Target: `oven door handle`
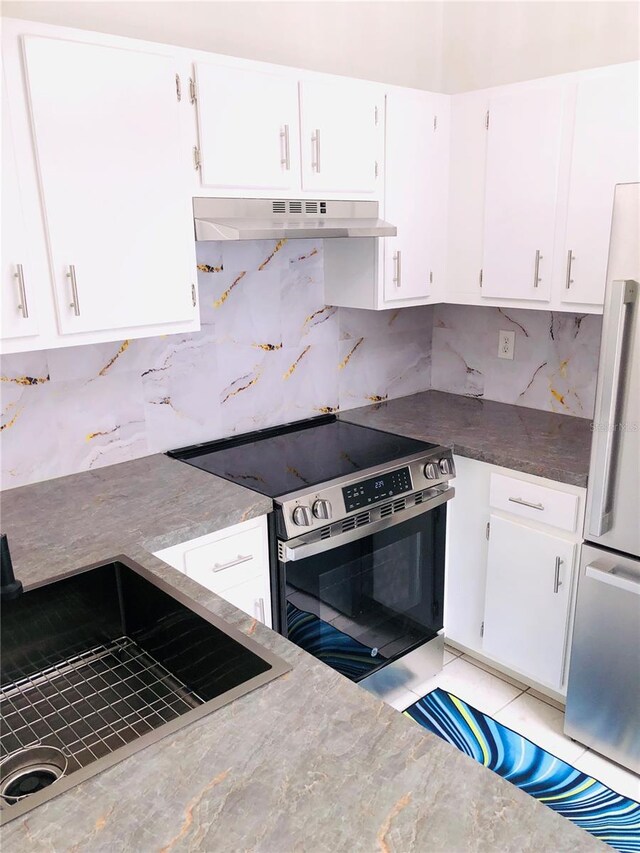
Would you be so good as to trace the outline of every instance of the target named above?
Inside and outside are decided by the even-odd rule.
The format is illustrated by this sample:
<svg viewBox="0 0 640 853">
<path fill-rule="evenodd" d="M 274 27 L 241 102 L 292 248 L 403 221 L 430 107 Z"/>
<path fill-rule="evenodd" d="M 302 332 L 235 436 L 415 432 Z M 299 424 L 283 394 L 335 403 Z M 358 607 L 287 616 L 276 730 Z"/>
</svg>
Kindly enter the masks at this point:
<svg viewBox="0 0 640 853">
<path fill-rule="evenodd" d="M 454 497 L 455 491 L 452 486 L 426 501 L 379 520 L 328 538 L 309 542 L 303 536 L 286 542 L 280 541 L 278 545 L 278 559 L 280 563 L 286 563 L 323 553 L 367 536 L 396 526 L 433 510 Z"/>
</svg>

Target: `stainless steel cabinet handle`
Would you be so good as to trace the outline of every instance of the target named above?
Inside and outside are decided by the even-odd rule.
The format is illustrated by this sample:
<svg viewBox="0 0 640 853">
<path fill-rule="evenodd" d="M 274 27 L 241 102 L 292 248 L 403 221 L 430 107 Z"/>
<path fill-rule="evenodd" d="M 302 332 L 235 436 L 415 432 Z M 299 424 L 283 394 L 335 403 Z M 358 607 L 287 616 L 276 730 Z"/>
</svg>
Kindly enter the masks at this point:
<svg viewBox="0 0 640 853">
<path fill-rule="evenodd" d="M 534 503 L 530 502 L 518 497 L 508 497 L 508 501 L 538 510 L 544 510 L 544 505 L 541 503 Z"/>
<path fill-rule="evenodd" d="M 566 289 L 568 290 L 573 282 L 573 280 L 571 277 L 571 270 L 572 262 L 575 258 L 574 257 L 571 248 L 568 251 L 567 261 L 566 284 Z"/>
<path fill-rule="evenodd" d="M 590 475 L 589 482 L 590 489 L 589 530 L 591 535 L 600 537 L 610 529 L 613 509 L 612 503 L 615 472 L 616 425 L 624 408 L 625 364 L 625 339 L 632 322 L 632 313 L 638 302 L 639 283 L 631 280 L 616 280 L 611 283 L 611 296 L 604 313 L 599 379 L 597 387 Z"/>
<path fill-rule="evenodd" d="M 18 282 L 20 303 L 17 307 L 21 312 L 24 319 L 28 319 L 29 315 L 24 279 L 23 266 L 20 264 L 16 264 L 16 272 L 14 275 Z"/>
<path fill-rule="evenodd" d="M 253 559 L 253 555 L 248 555 L 244 556 L 239 554 L 236 559 L 234 559 L 226 563 L 221 564 L 219 563 L 215 563 L 212 570 L 214 573 L 219 572 L 240 564 L 244 563 Z"/>
<path fill-rule="evenodd" d="M 264 598 L 261 597 L 257 599 L 258 611 L 258 617 L 259 619 L 264 625 L 265 621 L 265 605 Z"/>
<path fill-rule="evenodd" d="M 69 265 L 69 272 L 65 275 L 70 279 L 72 294 L 72 301 L 69 306 L 74 309 L 74 316 L 80 316 L 80 309 L 76 277 L 75 269 L 75 265 Z"/>
<path fill-rule="evenodd" d="M 289 125 L 285 124 L 282 131 L 280 133 L 280 137 L 283 144 L 284 152 L 280 162 L 286 171 L 290 171 L 290 148 L 289 129 Z"/>
<path fill-rule="evenodd" d="M 556 557 L 555 562 L 554 590 L 554 594 L 557 594 L 559 592 L 559 588 L 562 584 L 562 581 L 560 579 L 560 569 L 563 561 L 560 557 Z"/>
<path fill-rule="evenodd" d="M 540 252 L 540 250 L 536 250 L 534 271 L 534 275 L 533 284 L 534 288 L 538 287 L 539 283 L 542 279 L 539 275 L 539 268 L 540 262 L 543 258 Z"/>
<path fill-rule="evenodd" d="M 315 156 L 315 160 L 312 159 L 312 169 L 315 169 L 316 173 L 320 173 L 321 169 L 320 150 L 320 129 L 316 129 L 311 138 L 314 151 L 311 157 Z"/>
<path fill-rule="evenodd" d="M 402 286 L 402 281 L 401 274 L 402 276 L 401 257 L 401 251 L 397 250 L 393 255 L 394 267 L 394 274 L 393 281 L 398 289 Z"/>
</svg>

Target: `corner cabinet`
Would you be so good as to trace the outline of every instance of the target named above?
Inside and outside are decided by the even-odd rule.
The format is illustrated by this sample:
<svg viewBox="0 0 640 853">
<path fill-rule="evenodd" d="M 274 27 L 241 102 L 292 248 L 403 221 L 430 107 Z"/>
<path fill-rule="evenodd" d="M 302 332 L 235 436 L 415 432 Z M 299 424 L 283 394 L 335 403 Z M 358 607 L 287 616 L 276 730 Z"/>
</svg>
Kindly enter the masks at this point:
<svg viewBox="0 0 640 853">
<path fill-rule="evenodd" d="M 484 227 L 482 295 L 486 297 L 549 300 L 551 288 L 556 206 L 563 120 L 563 91 L 557 88 L 543 88 L 494 97 L 489 102 Z"/>
<path fill-rule="evenodd" d="M 182 572 L 186 575 L 267 626 L 271 627 L 271 613 L 270 580 L 266 520 L 264 516 L 155 552 L 155 556 Z"/>
<path fill-rule="evenodd" d="M 449 97 L 417 90 L 389 87 L 384 98 L 384 201 L 381 214 L 399 231 L 395 237 L 324 240 L 325 298 L 328 304 L 347 307 L 381 310 L 435 302 L 443 290 L 445 277 L 447 211 L 449 168 Z"/>
<path fill-rule="evenodd" d="M 398 235 L 384 240 L 384 301 L 393 303 L 399 300 L 424 299 L 444 284 L 444 250 L 446 239 L 448 158 L 449 144 L 449 99 L 445 96 L 424 92 L 397 89 L 387 92 L 385 116 L 385 218 L 397 226 Z"/>
</svg>

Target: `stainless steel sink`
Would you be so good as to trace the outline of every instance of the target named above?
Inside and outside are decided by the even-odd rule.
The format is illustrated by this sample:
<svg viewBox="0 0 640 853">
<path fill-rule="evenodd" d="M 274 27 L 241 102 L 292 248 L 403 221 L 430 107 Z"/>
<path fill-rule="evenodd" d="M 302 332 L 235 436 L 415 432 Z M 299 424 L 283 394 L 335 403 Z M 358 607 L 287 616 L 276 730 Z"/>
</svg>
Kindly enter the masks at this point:
<svg viewBox="0 0 640 853">
<path fill-rule="evenodd" d="M 3 602 L 1 630 L 0 822 L 5 823 L 167 735 L 290 670 L 288 664 L 124 556 L 110 562 L 80 570 L 51 583 L 32 588 L 13 601 Z"/>
</svg>

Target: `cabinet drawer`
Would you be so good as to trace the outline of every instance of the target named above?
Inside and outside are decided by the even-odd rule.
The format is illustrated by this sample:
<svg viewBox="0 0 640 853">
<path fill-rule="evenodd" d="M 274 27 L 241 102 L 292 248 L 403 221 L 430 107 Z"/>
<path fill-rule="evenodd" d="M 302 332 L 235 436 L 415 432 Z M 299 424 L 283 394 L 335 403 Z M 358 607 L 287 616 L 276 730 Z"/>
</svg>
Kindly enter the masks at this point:
<svg viewBox="0 0 640 853">
<path fill-rule="evenodd" d="M 490 503 L 491 507 L 525 518 L 551 525 L 558 528 L 572 532 L 576 529 L 579 500 L 579 496 L 526 481 L 497 474 L 492 474 L 490 488 Z"/>
<path fill-rule="evenodd" d="M 213 591 L 219 592 L 237 585 L 266 571 L 266 545 L 262 528 L 255 528 L 250 530 L 190 549 L 185 553 L 184 562 L 186 574 Z"/>
</svg>

